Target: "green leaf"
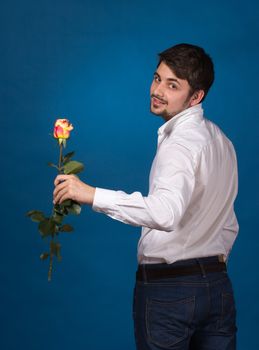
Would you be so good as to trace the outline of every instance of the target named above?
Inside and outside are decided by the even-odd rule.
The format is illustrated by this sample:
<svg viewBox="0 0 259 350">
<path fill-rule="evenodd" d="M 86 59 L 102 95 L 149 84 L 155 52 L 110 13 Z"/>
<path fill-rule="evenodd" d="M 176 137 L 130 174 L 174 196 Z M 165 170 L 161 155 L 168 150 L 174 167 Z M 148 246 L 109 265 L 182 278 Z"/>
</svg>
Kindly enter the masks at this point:
<svg viewBox="0 0 259 350">
<path fill-rule="evenodd" d="M 36 210 L 32 210 L 28 212 L 27 213 L 26 215 L 30 217 L 30 219 L 34 222 L 40 222 L 45 220 L 47 218 L 43 215 L 45 214 L 41 211 Z"/>
<path fill-rule="evenodd" d="M 31 210 L 27 212 L 26 215 L 26 216 L 30 216 L 36 213 L 42 213 L 42 211 L 35 210 Z"/>
<path fill-rule="evenodd" d="M 52 217 L 52 220 L 58 225 L 60 225 L 62 223 L 64 216 L 63 214 L 58 214 L 60 213 L 55 212 Z"/>
<path fill-rule="evenodd" d="M 72 206 L 72 200 L 70 199 L 68 199 L 64 201 L 60 204 L 56 204 L 54 207 L 54 211 L 57 213 L 61 215 L 67 215 L 68 213 L 68 212 L 67 208 Z"/>
<path fill-rule="evenodd" d="M 27 216 L 31 216 L 32 214 L 40 212 L 41 211 L 35 210 L 31 210 L 27 212 L 26 215 Z"/>
<path fill-rule="evenodd" d="M 72 232 L 74 229 L 71 225 L 67 224 L 65 224 L 63 225 L 59 228 L 60 233 L 61 232 Z"/>
<path fill-rule="evenodd" d="M 39 213 L 35 214 L 34 213 L 31 217 L 31 220 L 35 222 L 41 222 L 45 220 L 45 216 L 43 214 Z"/>
<path fill-rule="evenodd" d="M 46 252 L 44 254 L 43 252 L 40 256 L 41 261 L 42 260 L 46 260 L 48 258 L 50 254 Z"/>
<path fill-rule="evenodd" d="M 54 212 L 60 215 L 63 215 L 64 216 L 68 214 L 67 207 L 66 205 L 70 205 L 71 207 L 71 200 L 67 200 L 60 204 L 56 204 L 54 207 Z M 65 205 L 62 204 L 65 203 Z"/>
<path fill-rule="evenodd" d="M 68 161 L 64 166 L 64 174 L 76 174 L 82 171 L 83 171 L 84 167 L 83 163 L 82 163 L 75 161 Z"/>
<path fill-rule="evenodd" d="M 61 161 L 65 164 L 66 163 L 74 156 L 75 152 L 73 151 L 68 153 L 63 157 L 63 161 Z"/>
<path fill-rule="evenodd" d="M 67 215 L 67 213 L 64 213 L 64 209 L 66 208 L 60 206 L 59 204 L 55 204 L 53 210 L 54 208 L 54 212 L 60 215 Z"/>
<path fill-rule="evenodd" d="M 79 215 L 81 211 L 81 205 L 77 202 L 70 199 L 67 199 L 60 204 L 56 204 L 54 207 L 54 210 L 56 214 L 63 215 L 63 216 L 69 214 Z"/>
<path fill-rule="evenodd" d="M 49 162 L 47 164 L 48 166 L 56 168 L 58 170 L 59 170 L 58 166 L 56 164 Z"/>
<path fill-rule="evenodd" d="M 67 210 L 69 214 L 79 215 L 81 212 L 81 205 L 76 202 L 73 202 L 73 203 L 71 207 L 67 207 Z"/>
<path fill-rule="evenodd" d="M 49 235 L 54 235 L 56 231 L 56 226 L 55 222 L 51 219 L 48 218 L 41 222 L 40 221 L 38 228 L 42 236 L 42 237 L 51 236 Z"/>
<path fill-rule="evenodd" d="M 68 207 L 72 205 L 72 200 L 70 199 L 68 199 L 64 201 L 60 204 L 60 207 Z"/>
</svg>

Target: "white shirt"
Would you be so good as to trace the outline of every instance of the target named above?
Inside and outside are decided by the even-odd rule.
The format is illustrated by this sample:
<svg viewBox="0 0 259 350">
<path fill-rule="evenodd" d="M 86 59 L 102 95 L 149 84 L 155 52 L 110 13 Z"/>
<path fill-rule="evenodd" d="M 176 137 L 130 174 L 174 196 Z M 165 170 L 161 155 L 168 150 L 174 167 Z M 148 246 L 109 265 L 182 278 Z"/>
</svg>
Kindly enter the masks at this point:
<svg viewBox="0 0 259 350">
<path fill-rule="evenodd" d="M 142 227 L 142 231 L 138 246 L 138 260 L 139 264 L 148 263 L 172 263 L 178 260 L 224 254 L 225 260 L 228 256 L 238 232 L 238 224 L 233 208 L 233 204 L 237 194 L 238 184 L 236 155 L 232 143 L 214 123 L 203 117 L 203 110 L 200 103 L 183 111 L 162 125 L 158 130 L 158 139 L 157 150 L 150 173 L 148 196 L 143 196 L 139 191 L 128 194 L 124 192 L 98 188 L 96 190 L 92 209 L 124 223 Z"/>
</svg>

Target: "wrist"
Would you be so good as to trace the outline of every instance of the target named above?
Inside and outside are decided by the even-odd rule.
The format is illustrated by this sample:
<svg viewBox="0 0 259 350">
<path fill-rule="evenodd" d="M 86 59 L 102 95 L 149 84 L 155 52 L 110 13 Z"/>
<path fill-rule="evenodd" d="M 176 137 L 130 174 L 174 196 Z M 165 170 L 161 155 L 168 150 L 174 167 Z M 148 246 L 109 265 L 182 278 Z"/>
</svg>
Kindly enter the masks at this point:
<svg viewBox="0 0 259 350">
<path fill-rule="evenodd" d="M 89 205 L 93 205 L 95 195 L 96 189 L 95 187 L 91 187 L 90 200 Z"/>
<path fill-rule="evenodd" d="M 86 184 L 85 183 L 86 189 L 85 187 L 85 192 L 83 200 L 83 203 L 89 205 L 93 205 L 94 198 L 95 194 L 96 188 L 88 185 Z"/>
</svg>

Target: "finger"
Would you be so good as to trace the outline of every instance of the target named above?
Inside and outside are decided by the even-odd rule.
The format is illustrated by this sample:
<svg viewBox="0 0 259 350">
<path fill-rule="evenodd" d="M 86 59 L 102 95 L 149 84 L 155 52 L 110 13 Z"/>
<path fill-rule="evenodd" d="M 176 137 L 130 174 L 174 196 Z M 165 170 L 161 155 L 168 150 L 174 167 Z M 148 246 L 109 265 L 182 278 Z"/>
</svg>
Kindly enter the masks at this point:
<svg viewBox="0 0 259 350">
<path fill-rule="evenodd" d="M 68 192 L 66 188 L 64 188 L 64 189 L 58 192 L 55 196 L 53 202 L 55 204 L 60 204 L 61 202 L 61 198 L 65 196 L 67 193 Z"/>
<path fill-rule="evenodd" d="M 67 193 L 65 194 L 60 198 L 59 203 L 60 204 L 62 204 L 65 200 L 70 199 L 72 199 L 71 196 L 70 197 L 68 193 Z"/>
<path fill-rule="evenodd" d="M 68 190 L 64 190 L 60 192 L 59 197 L 59 204 L 63 204 L 61 203 L 64 202 L 64 201 L 69 199 L 71 200 L 75 199 L 74 198 L 73 194 L 69 191 Z"/>
<path fill-rule="evenodd" d="M 68 179 L 71 178 L 71 175 L 65 175 L 61 174 L 57 176 L 54 181 L 54 185 L 57 186 L 59 183 Z"/>
<path fill-rule="evenodd" d="M 60 191 L 67 187 L 68 185 L 67 181 L 65 180 L 62 181 L 64 182 L 59 183 L 55 188 L 53 192 L 53 196 L 56 196 L 59 192 Z"/>
<path fill-rule="evenodd" d="M 55 186 L 62 182 L 63 182 L 70 179 L 78 179 L 78 177 L 73 174 L 68 175 L 62 174 L 61 174 L 57 176 L 54 182 L 54 184 Z"/>
</svg>

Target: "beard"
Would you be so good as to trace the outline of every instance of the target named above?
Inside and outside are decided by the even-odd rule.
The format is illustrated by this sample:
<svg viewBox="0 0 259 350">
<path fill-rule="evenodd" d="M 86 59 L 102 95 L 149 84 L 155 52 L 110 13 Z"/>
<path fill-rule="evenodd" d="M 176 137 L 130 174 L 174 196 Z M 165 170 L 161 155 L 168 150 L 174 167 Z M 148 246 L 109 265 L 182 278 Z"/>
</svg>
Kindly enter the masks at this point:
<svg viewBox="0 0 259 350">
<path fill-rule="evenodd" d="M 172 118 L 176 115 L 180 113 L 184 110 L 190 107 L 190 103 L 191 97 L 189 94 L 186 99 L 183 103 L 181 107 L 181 108 L 178 109 L 173 111 L 169 111 L 167 108 L 168 104 L 167 101 L 163 100 L 155 95 L 153 94 L 151 94 L 150 108 L 150 112 L 155 115 L 160 116 L 166 121 L 170 120 Z M 156 109 L 154 108 L 152 108 L 152 97 L 154 97 L 164 103 L 164 108 L 156 111 Z"/>
</svg>

